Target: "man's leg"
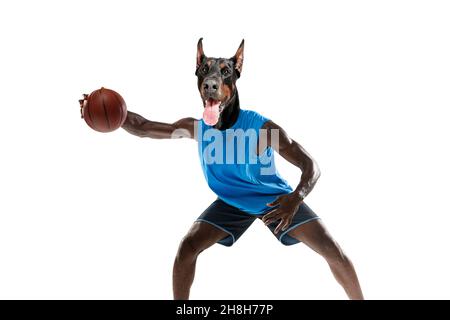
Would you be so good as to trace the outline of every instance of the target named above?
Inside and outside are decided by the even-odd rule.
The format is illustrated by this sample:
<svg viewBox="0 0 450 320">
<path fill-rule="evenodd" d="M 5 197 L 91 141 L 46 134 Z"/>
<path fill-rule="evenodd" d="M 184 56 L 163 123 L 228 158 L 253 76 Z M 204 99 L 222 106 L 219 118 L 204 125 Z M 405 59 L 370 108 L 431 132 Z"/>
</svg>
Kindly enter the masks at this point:
<svg viewBox="0 0 450 320">
<path fill-rule="evenodd" d="M 332 272 L 338 282 L 344 289 L 350 299 L 363 299 L 363 296 L 357 276 L 351 261 L 342 250 L 326 229 L 322 222 L 319 220 L 314 220 L 301 225 L 289 232 L 288 235 L 304 243 L 313 250 L 323 256 L 329 265 Z"/>
<path fill-rule="evenodd" d="M 187 235 L 183 239 L 180 244 L 174 264 L 173 271 L 173 289 L 174 299 L 188 299 L 191 286 L 194 280 L 196 261 L 198 256 L 201 252 L 229 235 L 229 234 L 210 224 L 203 222 L 195 222 L 192 226 Z"/>
</svg>

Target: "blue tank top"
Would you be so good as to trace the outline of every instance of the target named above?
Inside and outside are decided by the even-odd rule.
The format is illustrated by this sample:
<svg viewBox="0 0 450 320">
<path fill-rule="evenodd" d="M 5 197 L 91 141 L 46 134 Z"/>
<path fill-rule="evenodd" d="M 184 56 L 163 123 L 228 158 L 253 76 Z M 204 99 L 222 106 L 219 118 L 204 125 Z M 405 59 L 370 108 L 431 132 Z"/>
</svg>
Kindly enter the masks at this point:
<svg viewBox="0 0 450 320">
<path fill-rule="evenodd" d="M 209 186 L 221 200 L 250 214 L 260 214 L 271 209 L 267 204 L 275 200 L 279 195 L 292 192 L 292 188 L 279 174 L 275 167 L 273 148 L 269 147 L 261 155 L 257 156 L 257 143 L 259 136 L 265 134 L 259 130 L 268 119 L 254 111 L 246 110 L 240 110 L 238 118 L 234 125 L 230 128 L 225 130 L 218 130 L 206 124 L 199 119 L 197 131 L 199 157 L 204 175 Z"/>
</svg>

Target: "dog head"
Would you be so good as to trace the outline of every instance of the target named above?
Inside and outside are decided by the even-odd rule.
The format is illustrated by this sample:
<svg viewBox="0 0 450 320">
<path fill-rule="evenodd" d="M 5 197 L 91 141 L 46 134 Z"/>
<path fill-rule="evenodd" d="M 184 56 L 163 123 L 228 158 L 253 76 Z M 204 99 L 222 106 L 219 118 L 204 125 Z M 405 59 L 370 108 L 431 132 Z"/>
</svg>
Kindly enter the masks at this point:
<svg viewBox="0 0 450 320">
<path fill-rule="evenodd" d="M 218 118 L 225 108 L 232 103 L 236 93 L 236 82 L 242 72 L 244 45 L 244 39 L 241 43 L 234 56 L 230 58 L 218 58 L 208 57 L 204 54 L 202 42 L 202 38 L 200 38 L 197 47 L 196 72 L 195 73 L 198 79 L 198 88 L 205 108 L 204 119 L 208 124 L 215 124 L 215 118 Z"/>
</svg>

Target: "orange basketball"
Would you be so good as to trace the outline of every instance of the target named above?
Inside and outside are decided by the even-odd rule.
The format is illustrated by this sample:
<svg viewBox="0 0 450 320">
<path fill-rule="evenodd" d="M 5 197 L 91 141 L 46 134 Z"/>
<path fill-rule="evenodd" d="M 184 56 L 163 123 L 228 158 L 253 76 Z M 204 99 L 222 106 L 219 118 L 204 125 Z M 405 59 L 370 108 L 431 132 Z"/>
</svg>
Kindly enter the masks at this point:
<svg viewBox="0 0 450 320">
<path fill-rule="evenodd" d="M 121 127 L 127 116 L 127 109 L 126 104 L 121 95 L 114 91 L 102 87 L 102 88 L 94 91 L 89 95 L 82 109 L 82 115 L 88 125 L 93 129 L 100 132 L 111 132 Z"/>
</svg>

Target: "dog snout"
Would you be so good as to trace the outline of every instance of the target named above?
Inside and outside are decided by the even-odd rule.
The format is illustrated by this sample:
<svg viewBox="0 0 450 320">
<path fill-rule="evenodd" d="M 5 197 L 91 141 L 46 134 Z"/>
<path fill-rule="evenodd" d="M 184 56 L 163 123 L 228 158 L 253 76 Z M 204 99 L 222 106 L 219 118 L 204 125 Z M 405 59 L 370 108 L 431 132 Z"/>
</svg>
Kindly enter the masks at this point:
<svg viewBox="0 0 450 320">
<path fill-rule="evenodd" d="M 213 79 L 205 79 L 203 83 L 203 89 L 206 94 L 216 94 L 219 88 L 219 84 L 217 80 Z"/>
</svg>

